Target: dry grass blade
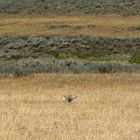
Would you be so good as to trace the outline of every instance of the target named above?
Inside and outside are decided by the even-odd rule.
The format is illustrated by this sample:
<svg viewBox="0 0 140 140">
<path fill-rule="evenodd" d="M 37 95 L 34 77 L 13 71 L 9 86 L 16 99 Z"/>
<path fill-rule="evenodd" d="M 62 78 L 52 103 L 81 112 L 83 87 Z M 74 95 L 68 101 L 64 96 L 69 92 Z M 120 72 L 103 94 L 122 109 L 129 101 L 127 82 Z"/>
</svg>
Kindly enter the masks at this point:
<svg viewBox="0 0 140 140">
<path fill-rule="evenodd" d="M 72 16 L 54 15 L 43 15 L 35 16 L 35 15 L 31 17 L 22 15 L 22 19 L 20 15 L 13 16 L 7 15 L 1 15 L 0 18 L 0 34 L 3 35 L 34 35 L 32 36 L 39 35 L 68 35 L 82 35 L 80 34 L 89 35 L 99 36 L 120 37 L 139 37 L 140 35 L 140 31 L 131 29 L 131 27 L 138 25 L 140 22 L 140 18 L 139 16 L 125 17 L 114 15 L 95 16 L 91 15 L 81 15 L 77 16 L 71 15 Z"/>
<path fill-rule="evenodd" d="M 119 140 L 139 140 L 140 121 L 139 117 L 140 81 L 140 74 L 82 74 L 78 75 L 68 74 L 41 74 L 27 77 L 17 78 L 0 78 L 0 122 L 0 140 L 66 140 L 83 140 L 81 139 L 88 140 Z M 67 104 L 63 103 L 62 98 L 63 95 L 66 95 L 74 89 L 78 97 L 77 101 L 71 104 Z"/>
</svg>

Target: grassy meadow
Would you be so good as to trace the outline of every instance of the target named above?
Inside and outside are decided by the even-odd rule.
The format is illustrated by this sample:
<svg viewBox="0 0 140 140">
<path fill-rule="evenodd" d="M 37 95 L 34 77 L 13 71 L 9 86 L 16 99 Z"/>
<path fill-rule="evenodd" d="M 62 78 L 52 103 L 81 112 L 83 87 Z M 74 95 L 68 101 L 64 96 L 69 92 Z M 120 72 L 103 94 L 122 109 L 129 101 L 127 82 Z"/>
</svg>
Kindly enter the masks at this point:
<svg viewBox="0 0 140 140">
<path fill-rule="evenodd" d="M 139 110 L 140 92 L 140 84 L 139 61 L 140 63 L 139 50 L 140 24 L 140 15 L 130 16 L 122 16 L 113 14 L 99 15 L 61 15 L 43 14 L 37 15 L 11 14 L 0 14 L 0 102 L 0 140 L 140 140 L 140 114 Z M 73 103 L 62 102 L 62 96 L 72 94 L 77 95 L 77 99 Z M 74 37 L 68 40 L 66 35 Z M 60 35 L 60 37 L 50 36 L 51 35 Z M 71 74 L 74 72 L 83 74 Z M 41 35 L 50 37 L 43 38 Z M 87 73 L 89 72 L 96 72 L 94 73 Z M 94 64 L 91 62 L 97 62 Z M 138 73 L 132 73 L 136 71 Z M 112 62 L 109 64 L 105 63 Z"/>
<path fill-rule="evenodd" d="M 140 25 L 140 16 L 133 16 L 125 17 L 117 15 L 97 15 L 76 15 L 78 16 L 72 15 L 54 15 L 50 14 L 46 15 L 44 14 L 27 16 L 29 15 L 18 15 L 20 14 L 14 15 L 2 15 L 1 13 L 0 18 L 0 35 L 30 35 L 34 36 L 39 35 L 79 35 L 83 34 L 84 35 L 98 36 L 111 37 L 140 37 L 139 27 Z"/>
<path fill-rule="evenodd" d="M 70 140 L 139 140 L 140 136 L 139 134 L 140 126 L 139 110 L 140 88 L 140 75 L 132 73 L 127 74 L 125 73 L 118 73 L 114 74 L 36 74 L 25 77 L 16 78 L 11 76 L 12 77 L 0 77 L 0 139 L 3 140 Z M 62 99 L 63 95 L 67 95 L 72 94 L 77 95 L 77 99 L 73 102 L 71 104 L 63 102 Z"/>
</svg>

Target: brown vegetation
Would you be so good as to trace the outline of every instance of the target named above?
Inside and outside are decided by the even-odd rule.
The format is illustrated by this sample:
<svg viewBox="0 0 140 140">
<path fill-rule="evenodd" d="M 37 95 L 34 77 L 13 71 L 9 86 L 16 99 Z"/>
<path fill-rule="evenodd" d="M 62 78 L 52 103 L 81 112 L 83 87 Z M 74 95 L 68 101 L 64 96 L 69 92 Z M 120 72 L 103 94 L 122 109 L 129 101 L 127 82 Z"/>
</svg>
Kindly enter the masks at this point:
<svg viewBox="0 0 140 140">
<path fill-rule="evenodd" d="M 13 16 L 9 15 L 1 15 L 0 18 L 0 35 L 48 35 L 52 34 L 63 35 L 79 35 L 81 34 L 86 35 L 103 36 L 124 37 L 140 37 L 140 33 L 139 30 L 136 30 L 131 27 L 139 26 L 140 24 L 140 16 L 135 16 L 125 17 L 114 15 L 95 16 L 91 15 L 84 15 L 74 16 L 70 15 L 65 16 L 57 15 L 42 15 L 36 16 L 38 15 L 32 15 L 32 17 L 26 16 L 17 15 Z"/>
<path fill-rule="evenodd" d="M 139 140 L 139 128 L 140 130 L 139 121 L 140 123 L 138 110 L 139 108 L 140 74 L 83 74 L 79 75 L 67 74 L 40 74 L 27 77 L 18 78 L 16 79 L 12 77 L 7 78 L 1 77 L 0 80 L 0 124 L 0 139 L 5 140 L 46 140 L 76 140 L 76 139 L 80 140 L 84 139 L 85 140 L 113 140 L 126 140 Z M 77 97 L 76 101 L 70 104 L 68 103 L 64 103 L 62 100 L 63 95 L 67 95 L 73 93 L 78 96 Z"/>
</svg>

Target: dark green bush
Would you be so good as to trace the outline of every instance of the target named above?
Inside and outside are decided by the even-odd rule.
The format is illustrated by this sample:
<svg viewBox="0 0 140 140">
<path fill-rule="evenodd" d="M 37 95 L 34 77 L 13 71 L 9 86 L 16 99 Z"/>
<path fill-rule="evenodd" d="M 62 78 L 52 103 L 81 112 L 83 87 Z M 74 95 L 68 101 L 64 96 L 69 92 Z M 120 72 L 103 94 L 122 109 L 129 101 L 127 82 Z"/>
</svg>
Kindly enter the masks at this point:
<svg viewBox="0 0 140 140">
<path fill-rule="evenodd" d="M 59 59 L 66 59 L 72 56 L 70 53 L 64 52 L 60 52 L 57 57 Z"/>
<path fill-rule="evenodd" d="M 28 58 L 30 56 L 18 55 L 13 55 L 8 58 L 6 59 L 11 60 L 9 59 L 19 60 L 24 58 Z"/>
<path fill-rule="evenodd" d="M 135 52 L 129 60 L 130 63 L 140 63 L 140 51 L 136 51 L 138 52 Z"/>
<path fill-rule="evenodd" d="M 21 77 L 26 75 L 23 71 L 18 68 L 16 68 L 14 72 L 14 76 L 17 77 Z"/>
</svg>

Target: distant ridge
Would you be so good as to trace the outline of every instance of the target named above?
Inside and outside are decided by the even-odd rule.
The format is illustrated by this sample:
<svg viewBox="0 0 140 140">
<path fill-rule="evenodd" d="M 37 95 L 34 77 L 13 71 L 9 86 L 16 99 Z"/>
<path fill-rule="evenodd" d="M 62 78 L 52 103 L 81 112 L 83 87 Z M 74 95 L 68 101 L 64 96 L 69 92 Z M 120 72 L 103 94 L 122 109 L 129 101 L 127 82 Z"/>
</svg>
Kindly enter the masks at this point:
<svg viewBox="0 0 140 140">
<path fill-rule="evenodd" d="M 62 14 L 69 13 L 77 12 L 81 12 L 87 14 L 98 14 L 115 13 L 120 14 L 125 16 L 134 15 L 140 15 L 140 0 L 0 0 L 0 13 L 16 14 L 17 13 L 39 13 L 39 14 L 43 13 L 54 12 Z"/>
</svg>

